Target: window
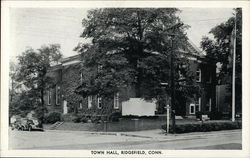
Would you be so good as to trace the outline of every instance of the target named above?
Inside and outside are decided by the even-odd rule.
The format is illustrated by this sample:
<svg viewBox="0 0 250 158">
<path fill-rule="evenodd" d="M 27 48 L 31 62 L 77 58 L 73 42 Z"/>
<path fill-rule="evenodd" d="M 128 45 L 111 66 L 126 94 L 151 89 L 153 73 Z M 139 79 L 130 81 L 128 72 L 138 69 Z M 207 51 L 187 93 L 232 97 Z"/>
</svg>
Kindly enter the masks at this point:
<svg viewBox="0 0 250 158">
<path fill-rule="evenodd" d="M 36 98 L 35 100 L 37 103 L 41 103 L 41 98 Z"/>
<path fill-rule="evenodd" d="M 211 72 L 207 72 L 206 78 L 206 82 L 209 83 L 213 82 L 212 81 L 212 77 Z M 208 71 L 210 71 L 209 69 Z"/>
<path fill-rule="evenodd" d="M 80 76 L 80 81 L 82 84 L 83 80 L 83 73 L 81 71 Z"/>
<path fill-rule="evenodd" d="M 211 111 L 212 101 L 211 97 L 210 99 L 209 97 L 208 103 L 206 105 L 206 111 Z"/>
<path fill-rule="evenodd" d="M 59 105 L 60 103 L 60 86 L 56 86 L 56 105 Z"/>
<path fill-rule="evenodd" d="M 196 72 L 196 80 L 197 82 L 201 82 L 201 69 L 198 69 Z"/>
<path fill-rule="evenodd" d="M 80 109 L 84 108 L 82 106 L 82 102 L 79 102 L 79 109 Z"/>
<path fill-rule="evenodd" d="M 119 93 L 115 93 L 114 98 L 114 109 L 119 109 Z"/>
<path fill-rule="evenodd" d="M 103 98 L 99 97 L 97 99 L 97 105 L 98 109 L 101 109 L 102 107 L 102 99 Z"/>
<path fill-rule="evenodd" d="M 179 80 L 184 80 L 185 79 L 181 71 L 179 70 L 178 72 L 179 76 Z"/>
<path fill-rule="evenodd" d="M 98 73 L 102 71 L 103 70 L 103 66 L 102 65 L 98 65 L 97 67 L 97 71 Z"/>
<path fill-rule="evenodd" d="M 88 108 L 90 109 L 92 106 L 93 97 L 92 96 L 88 96 Z"/>
<path fill-rule="evenodd" d="M 208 82 L 209 83 L 213 82 L 212 81 L 212 76 L 210 74 Z"/>
<path fill-rule="evenodd" d="M 48 105 L 51 105 L 51 89 L 49 89 L 48 92 Z"/>
<path fill-rule="evenodd" d="M 191 114 L 195 114 L 195 104 L 190 104 L 189 114 L 190 113 Z"/>
<path fill-rule="evenodd" d="M 201 111 L 201 98 L 199 96 L 198 100 L 195 101 L 195 110 L 196 112 Z"/>
<path fill-rule="evenodd" d="M 38 84 L 36 83 L 34 83 L 34 88 L 38 88 Z"/>
</svg>

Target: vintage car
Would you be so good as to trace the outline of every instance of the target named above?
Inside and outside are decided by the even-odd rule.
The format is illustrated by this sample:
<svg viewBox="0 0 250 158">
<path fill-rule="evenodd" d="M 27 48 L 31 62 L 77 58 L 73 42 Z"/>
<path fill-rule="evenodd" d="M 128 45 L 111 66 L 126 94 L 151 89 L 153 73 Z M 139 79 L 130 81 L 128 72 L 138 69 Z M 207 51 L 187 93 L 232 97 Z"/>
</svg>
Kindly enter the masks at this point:
<svg viewBox="0 0 250 158">
<path fill-rule="evenodd" d="M 11 124 L 12 130 L 16 129 L 18 130 L 27 131 L 38 130 L 43 131 L 41 121 L 40 121 L 36 118 L 21 118 L 15 121 L 15 122 Z"/>
<path fill-rule="evenodd" d="M 28 122 L 28 129 L 29 131 L 34 130 L 43 130 L 42 127 L 41 121 L 40 121 L 36 118 L 31 118 L 33 119 L 29 119 Z"/>
<path fill-rule="evenodd" d="M 17 115 L 13 115 L 10 119 L 10 126 L 12 130 L 20 128 L 19 127 L 18 121 L 19 122 L 20 122 L 21 116 Z"/>
</svg>

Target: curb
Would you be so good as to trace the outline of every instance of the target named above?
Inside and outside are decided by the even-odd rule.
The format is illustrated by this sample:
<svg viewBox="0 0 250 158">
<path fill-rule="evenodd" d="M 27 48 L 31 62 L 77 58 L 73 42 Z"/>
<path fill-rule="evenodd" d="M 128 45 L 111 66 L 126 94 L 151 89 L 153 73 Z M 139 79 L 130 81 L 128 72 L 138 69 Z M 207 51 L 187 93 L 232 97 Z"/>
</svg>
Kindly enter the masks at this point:
<svg viewBox="0 0 250 158">
<path fill-rule="evenodd" d="M 147 138 L 153 138 L 155 137 L 145 136 L 136 135 L 130 134 L 126 134 L 122 133 L 119 135 L 124 136 L 134 137 Z"/>
<path fill-rule="evenodd" d="M 156 139 L 160 139 L 164 141 L 168 140 L 172 140 L 187 139 L 191 137 L 195 137 L 199 138 L 204 133 L 200 132 L 194 133 L 189 133 L 188 135 L 184 134 L 172 134 L 156 136 L 146 136 L 134 134 L 128 134 L 120 132 L 99 132 L 81 131 L 75 131 L 75 132 L 88 134 L 97 135 L 107 135 L 118 136 L 135 137 L 141 138 Z M 229 132 L 221 131 L 219 133 L 214 133 L 206 132 L 206 136 L 213 136 L 215 134 L 218 136 L 219 135 L 223 135 L 228 133 Z M 67 130 L 46 130 L 44 131 L 51 132 L 71 132 L 73 131 Z M 237 133 L 242 130 L 228 130 L 234 133 Z"/>
<path fill-rule="evenodd" d="M 135 137 L 146 138 L 152 138 L 154 137 L 146 136 L 136 135 L 132 134 L 118 133 L 104 132 L 99 132 L 101 133 L 97 132 L 91 132 L 90 134 L 102 135 L 106 135 L 121 136 Z"/>
<path fill-rule="evenodd" d="M 89 134 L 91 134 L 95 135 L 93 134 L 98 135 L 114 135 L 118 136 L 118 133 L 104 132 L 89 132 Z"/>
</svg>

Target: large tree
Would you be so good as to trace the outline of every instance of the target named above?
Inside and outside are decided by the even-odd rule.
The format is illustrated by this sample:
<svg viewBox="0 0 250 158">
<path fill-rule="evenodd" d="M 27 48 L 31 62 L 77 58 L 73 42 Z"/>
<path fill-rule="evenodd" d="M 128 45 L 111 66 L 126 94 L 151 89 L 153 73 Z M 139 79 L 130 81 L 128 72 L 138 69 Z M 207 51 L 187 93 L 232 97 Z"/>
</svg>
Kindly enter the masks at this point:
<svg viewBox="0 0 250 158">
<path fill-rule="evenodd" d="M 48 76 L 46 74 L 48 70 L 51 65 L 57 63 L 62 56 L 61 52 L 60 51 L 60 46 L 56 44 L 54 44 L 47 46 L 43 46 L 39 49 L 35 50 L 31 48 L 28 49 L 24 51 L 21 55 L 17 57 L 18 59 L 18 71 L 16 76 L 16 80 L 20 83 L 21 83 L 24 88 L 23 87 L 23 91 L 19 96 L 19 103 L 17 103 L 17 106 L 21 107 L 20 109 L 22 112 L 22 109 L 26 109 L 26 111 L 31 110 L 31 109 L 40 111 L 42 115 L 43 114 L 44 106 L 44 94 L 46 89 L 49 85 L 53 83 L 53 80 Z"/>
<path fill-rule="evenodd" d="M 9 66 L 10 64 L 9 71 L 9 109 L 10 115 L 11 117 L 14 113 L 15 114 L 19 112 L 17 103 L 19 102 L 19 94 L 21 93 L 22 89 L 21 82 L 20 84 L 17 80 L 18 70 L 18 66 L 14 61 L 10 61 Z"/>
<path fill-rule="evenodd" d="M 169 82 L 169 65 L 170 53 L 172 52 L 175 59 L 174 65 L 174 71 L 183 73 L 184 77 L 192 75 L 186 71 L 188 67 L 179 66 L 187 64 L 186 58 L 180 58 L 178 50 L 182 48 L 186 47 L 187 39 L 185 33 L 185 29 L 189 27 L 185 25 L 175 25 L 182 23 L 177 14 L 179 10 L 175 8 L 161 8 L 157 9 L 145 8 L 106 8 L 104 9 L 94 9 L 89 11 L 86 19 L 83 19 L 82 23 L 84 28 L 81 37 L 92 40 L 92 42 L 87 44 L 79 44 L 75 49 L 82 54 L 83 60 L 83 71 L 84 73 L 82 85 L 76 90 L 84 95 L 97 94 L 109 96 L 115 92 L 121 87 L 134 86 L 136 90 L 136 96 L 150 99 L 155 97 L 162 93 L 161 83 L 165 82 Z M 175 73 L 175 78 L 176 82 L 180 78 L 179 73 Z M 176 88 L 186 92 L 187 86 L 184 91 L 179 84 Z M 171 90 L 168 86 L 167 93 Z M 190 79 L 185 82 L 191 82 Z"/>
<path fill-rule="evenodd" d="M 237 108 L 241 109 L 242 91 L 242 9 L 240 8 L 236 8 L 238 9 L 234 9 L 235 12 L 233 16 L 227 20 L 227 21 L 220 24 L 211 29 L 209 33 L 213 35 L 214 39 L 209 38 L 207 37 L 203 37 L 201 44 L 202 49 L 207 53 L 207 56 L 212 56 L 216 61 L 222 65 L 218 74 L 218 78 L 219 84 L 226 84 L 230 85 L 229 91 L 231 91 L 232 77 L 232 60 L 233 54 L 232 52 L 234 48 L 233 45 L 234 33 L 235 23 L 236 25 L 236 74 L 235 78 L 236 82 L 236 102 Z"/>
<path fill-rule="evenodd" d="M 9 76 L 10 77 L 9 80 L 10 78 L 9 82 L 10 80 L 9 86 L 10 84 L 9 89 L 9 90 L 10 101 L 11 103 L 14 97 L 17 93 L 17 89 L 18 89 L 20 84 L 18 83 L 16 79 L 17 79 L 17 75 L 18 69 L 17 65 L 12 61 L 10 61 Z"/>
</svg>

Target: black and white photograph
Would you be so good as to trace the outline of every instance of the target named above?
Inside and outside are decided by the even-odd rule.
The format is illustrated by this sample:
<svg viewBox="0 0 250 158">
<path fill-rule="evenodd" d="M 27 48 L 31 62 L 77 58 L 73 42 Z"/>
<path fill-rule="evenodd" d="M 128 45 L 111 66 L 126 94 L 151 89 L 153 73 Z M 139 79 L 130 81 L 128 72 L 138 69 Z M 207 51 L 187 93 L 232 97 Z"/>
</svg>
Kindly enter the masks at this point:
<svg viewBox="0 0 250 158">
<path fill-rule="evenodd" d="M 166 150 L 193 150 L 243 151 L 243 133 L 244 129 L 243 122 L 244 115 L 243 108 L 242 89 L 243 71 L 242 61 L 246 54 L 243 50 L 243 27 L 244 7 L 173 7 L 166 5 L 159 7 L 150 6 L 146 7 L 129 7 L 125 6 L 113 7 L 93 7 L 8 7 L 8 47 L 9 53 L 0 54 L 8 56 L 7 89 L 1 88 L 2 93 L 7 92 L 8 114 L 6 114 L 7 146 L 8 151 L 38 151 L 88 150 L 92 157 L 108 156 L 112 157 L 131 156 L 129 157 L 143 156 L 147 157 L 156 156 L 162 157 Z"/>
</svg>

